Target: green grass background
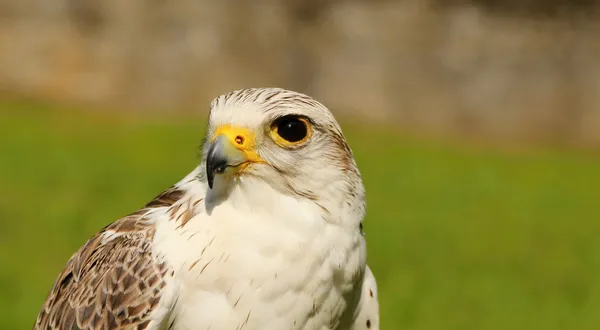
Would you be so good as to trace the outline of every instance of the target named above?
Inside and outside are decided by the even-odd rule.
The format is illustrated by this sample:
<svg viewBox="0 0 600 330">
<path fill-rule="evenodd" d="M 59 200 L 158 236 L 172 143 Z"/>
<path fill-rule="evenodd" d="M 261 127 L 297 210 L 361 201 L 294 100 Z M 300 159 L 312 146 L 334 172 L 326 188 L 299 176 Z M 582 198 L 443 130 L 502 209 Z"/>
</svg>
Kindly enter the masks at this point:
<svg viewBox="0 0 600 330">
<path fill-rule="evenodd" d="M 529 150 L 513 152 L 409 139 L 391 130 L 344 124 L 344 130 L 353 148 L 367 188 L 368 214 L 365 226 L 368 242 L 369 262 L 379 281 L 382 329 L 476 329 L 480 330 L 533 329 L 600 329 L 600 156 L 590 152 L 562 150 Z M 98 229 L 141 206 L 158 193 L 187 174 L 197 163 L 204 126 L 202 118 L 86 113 L 20 102 L 3 102 L 0 109 L 0 329 L 29 329 L 56 276 L 73 252 Z"/>
</svg>

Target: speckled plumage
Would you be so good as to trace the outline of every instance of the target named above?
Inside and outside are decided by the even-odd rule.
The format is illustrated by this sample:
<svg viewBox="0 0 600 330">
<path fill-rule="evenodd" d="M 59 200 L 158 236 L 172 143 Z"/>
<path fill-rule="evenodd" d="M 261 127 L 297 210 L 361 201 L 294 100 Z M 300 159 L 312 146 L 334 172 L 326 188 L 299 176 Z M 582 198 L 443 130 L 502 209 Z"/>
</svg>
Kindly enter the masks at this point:
<svg viewBox="0 0 600 330">
<path fill-rule="evenodd" d="M 167 266 L 166 262 L 158 260 L 152 256 L 151 246 L 155 230 L 153 225 L 144 216 L 143 210 L 117 221 L 102 230 L 86 243 L 69 261 L 64 271 L 60 274 L 39 315 L 34 329 L 106 329 L 127 328 L 146 329 L 153 320 L 151 313 L 156 312 L 166 284 L 173 275 L 173 270 Z"/>
<path fill-rule="evenodd" d="M 201 164 L 182 180 L 158 196 L 139 211 L 117 221 L 103 229 L 76 252 L 56 281 L 36 321 L 34 329 L 198 329 L 224 330 L 289 329 L 344 329 L 358 330 L 379 328 L 377 289 L 374 276 L 366 265 L 366 246 L 361 226 L 365 211 L 364 188 L 351 151 L 334 117 L 322 104 L 303 94 L 275 88 L 237 90 L 212 101 L 205 150 L 218 127 L 225 125 L 248 128 L 256 139 L 254 147 L 265 163 L 253 164 L 234 176 L 218 175 L 212 190 L 207 186 L 206 152 Z M 265 133 L 265 128 L 276 119 L 291 114 L 307 117 L 314 131 L 307 143 L 289 148 L 278 147 Z"/>
</svg>

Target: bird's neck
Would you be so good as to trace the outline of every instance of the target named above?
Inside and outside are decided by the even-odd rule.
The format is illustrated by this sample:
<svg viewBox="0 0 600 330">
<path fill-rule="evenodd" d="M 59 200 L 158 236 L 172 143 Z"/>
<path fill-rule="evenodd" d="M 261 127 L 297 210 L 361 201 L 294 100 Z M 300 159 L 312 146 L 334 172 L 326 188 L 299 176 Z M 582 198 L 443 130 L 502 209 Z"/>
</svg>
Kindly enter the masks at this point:
<svg viewBox="0 0 600 330">
<path fill-rule="evenodd" d="M 209 215 L 214 208 L 225 202 L 241 212 L 260 212 L 282 214 L 302 208 L 310 210 L 321 215 L 325 221 L 344 226 L 357 227 L 364 217 L 365 209 L 364 190 L 362 184 L 355 186 L 350 185 L 348 181 L 341 181 L 330 184 L 319 190 L 317 195 L 311 196 L 291 195 L 283 192 L 273 185 L 257 177 L 249 176 L 242 176 L 232 180 L 216 182 L 212 189 L 208 188 L 202 165 L 200 165 L 174 186 L 184 192 L 188 200 L 197 201 L 202 200 L 203 207 Z"/>
</svg>

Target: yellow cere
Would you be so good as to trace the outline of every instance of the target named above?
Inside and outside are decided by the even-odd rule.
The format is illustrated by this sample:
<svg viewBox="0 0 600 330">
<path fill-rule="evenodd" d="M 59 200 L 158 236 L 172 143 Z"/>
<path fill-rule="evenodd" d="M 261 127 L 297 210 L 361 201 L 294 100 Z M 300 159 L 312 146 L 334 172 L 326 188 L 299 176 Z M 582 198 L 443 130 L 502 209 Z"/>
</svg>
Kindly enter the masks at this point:
<svg viewBox="0 0 600 330">
<path fill-rule="evenodd" d="M 248 162 L 260 163 L 264 163 L 264 160 L 256 153 L 255 136 L 253 132 L 246 128 L 227 124 L 218 127 L 215 131 L 215 133 L 211 140 L 211 144 L 219 136 L 225 136 L 230 144 L 237 149 L 241 151 L 246 155 Z"/>
</svg>

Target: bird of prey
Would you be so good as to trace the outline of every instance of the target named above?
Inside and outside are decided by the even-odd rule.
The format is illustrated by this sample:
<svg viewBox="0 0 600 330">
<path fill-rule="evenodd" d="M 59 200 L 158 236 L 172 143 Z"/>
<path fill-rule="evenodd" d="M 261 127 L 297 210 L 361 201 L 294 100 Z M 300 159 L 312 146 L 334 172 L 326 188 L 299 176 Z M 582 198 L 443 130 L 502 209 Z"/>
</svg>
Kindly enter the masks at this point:
<svg viewBox="0 0 600 330">
<path fill-rule="evenodd" d="M 105 227 L 86 242 L 70 259 L 56 280 L 35 322 L 34 329 L 159 329 L 230 330 L 337 329 L 342 330 L 379 329 L 379 322 L 376 281 L 366 263 L 366 246 L 362 223 L 365 212 L 365 190 L 353 155 L 335 118 L 325 106 L 307 95 L 278 88 L 253 88 L 233 91 L 212 100 L 201 162 L 192 172 L 137 211 Z"/>
</svg>

